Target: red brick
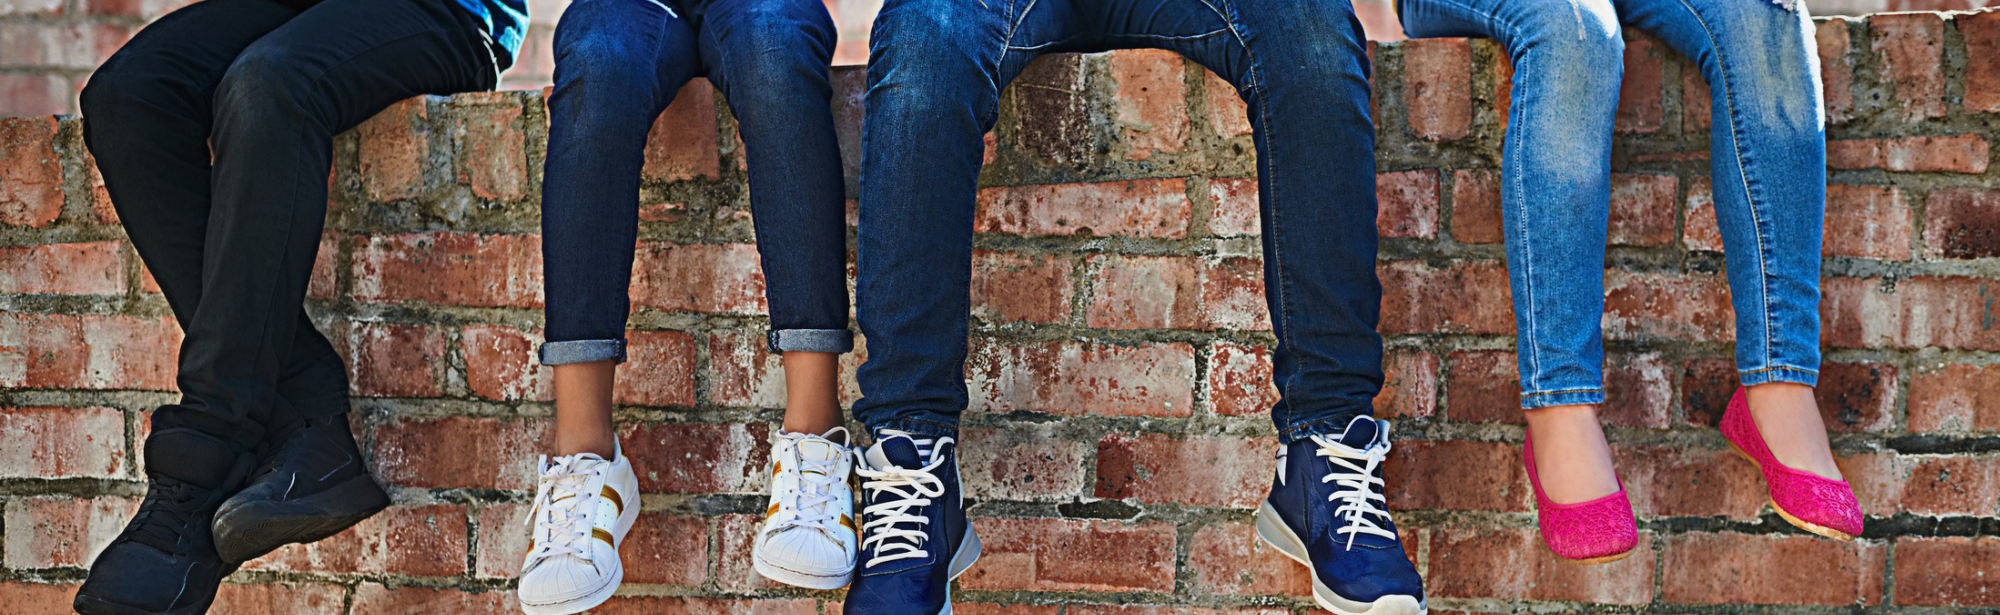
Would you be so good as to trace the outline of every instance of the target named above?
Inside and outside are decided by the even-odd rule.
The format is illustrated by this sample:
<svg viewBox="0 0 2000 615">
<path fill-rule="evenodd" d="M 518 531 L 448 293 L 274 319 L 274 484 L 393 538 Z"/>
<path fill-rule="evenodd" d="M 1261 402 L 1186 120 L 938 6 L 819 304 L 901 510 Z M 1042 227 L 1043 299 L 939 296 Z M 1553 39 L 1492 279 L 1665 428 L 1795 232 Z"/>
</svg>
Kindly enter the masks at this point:
<svg viewBox="0 0 2000 615">
<path fill-rule="evenodd" d="M 59 69 L 91 69 L 97 64 L 95 33 L 98 29 L 87 24 L 46 22 L 16 22 L 0 24 L 0 57 L 7 57 L 6 64 L 18 66 L 34 66 Z"/>
<path fill-rule="evenodd" d="M 15 388 L 55 388 L 173 390 L 181 333 L 170 317 L 147 318 L 93 315 L 52 315 L 0 312 L 0 386 Z"/>
<path fill-rule="evenodd" d="M 119 410 L 99 407 L 85 408 L 50 407 L 0 407 L 0 476 L 21 478 L 122 477 L 126 472 L 125 417 Z"/>
<path fill-rule="evenodd" d="M 1688 250 L 1699 250 L 1721 252 L 1724 248 L 1716 218 L 1715 205 L 1711 180 L 1707 177 L 1688 178 L 1689 185 L 1685 206 L 1686 214 L 1682 240 Z"/>
<path fill-rule="evenodd" d="M 1698 66 L 1689 61 L 1680 61 L 1682 77 L 1682 99 L 1681 104 L 1683 115 L 1682 131 L 1689 133 L 1697 133 L 1710 131 L 1712 124 L 1712 101 L 1709 87 Z"/>
<path fill-rule="evenodd" d="M 431 505 L 415 507 L 394 506 L 332 537 L 307 545 L 294 544 L 244 564 L 244 569 L 283 572 L 310 572 L 344 574 L 369 573 L 447 577 L 465 574 L 468 548 L 466 514 L 462 507 L 454 505 Z"/>
<path fill-rule="evenodd" d="M 1109 605 L 1088 605 L 1078 604 L 1068 608 L 1065 613 L 1076 615 L 1286 615 L 1292 611 L 1273 607 L 1258 608 L 1254 607 L 1240 607 L 1224 609 L 1170 605 L 1137 605 L 1131 604 Z"/>
<path fill-rule="evenodd" d="M 59 159 L 53 147 L 57 126 L 54 117 L 0 118 L 0 224 L 14 226 L 45 227 L 55 222 L 63 206 L 62 173 Z"/>
<path fill-rule="evenodd" d="M 1892 451 L 1879 453 L 1870 452 L 1846 456 L 1836 453 L 1835 462 L 1844 480 L 1848 481 L 1864 515 L 1887 517 L 1898 514 L 1901 501 L 1907 485 L 1909 460 Z"/>
<path fill-rule="evenodd" d="M 1734 338 L 1733 319 L 1726 282 L 1720 275 L 1643 273 L 1630 273 L 1620 270 L 1606 272 L 1606 300 L 1605 335 L 1607 339 L 1634 340 L 1660 338 L 1693 341 L 1728 341 Z"/>
<path fill-rule="evenodd" d="M 763 492 L 768 486 L 766 465 L 769 461 L 770 424 L 761 422 L 744 424 L 667 424 L 627 425 L 619 430 L 625 454 L 636 460 L 659 460 L 642 462 L 643 467 L 636 467 L 641 490 L 648 493 Z"/>
<path fill-rule="evenodd" d="M 629 583 L 692 587 L 701 585 L 707 578 L 708 561 L 706 556 L 709 540 L 708 523 L 706 517 L 669 515 L 661 513 L 641 513 L 620 551 L 625 570 L 625 581 Z"/>
<path fill-rule="evenodd" d="M 1440 440 L 1408 440 L 1395 443 L 1385 466 L 1385 481 L 1394 487 L 1388 493 L 1388 506 L 1392 511 L 1427 508 L 1519 512 L 1531 511 L 1532 493 L 1519 453 L 1519 446 L 1505 443 Z"/>
<path fill-rule="evenodd" d="M 987 188 L 979 192 L 975 228 L 977 232 L 1028 235 L 1124 236 L 1178 239 L 1188 235 L 1192 204 L 1186 196 L 1186 179 L 1173 178 L 1094 183 Z"/>
<path fill-rule="evenodd" d="M 972 590 L 1083 591 L 1141 591 L 1167 593 L 1175 590 L 1175 529 L 1172 523 L 1158 522 L 1135 524 L 1107 521 L 1036 518 L 989 518 L 973 521 L 982 541 L 982 559 L 958 580 L 962 588 Z"/>
<path fill-rule="evenodd" d="M 359 141 L 357 151 L 359 176 L 366 197 L 373 201 L 391 201 L 415 198 L 425 190 L 427 182 L 425 171 L 430 157 L 427 104 L 425 97 L 420 96 L 395 103 L 354 129 Z"/>
<path fill-rule="evenodd" d="M 1968 259 L 2000 257 L 2000 190 L 1948 189 L 1933 191 L 1926 200 L 1924 235 L 1924 257 L 1928 259 Z"/>
<path fill-rule="evenodd" d="M 1218 341 L 1209 351 L 1207 380 L 1209 403 L 1217 414 L 1226 415 L 1262 414 L 1269 411 L 1281 397 L 1273 383 L 1273 371 L 1269 348 L 1261 345 L 1241 345 Z"/>
<path fill-rule="evenodd" d="M 1492 61 L 1494 90 L 1493 96 L 1495 117 L 1499 120 L 1494 128 L 1496 134 L 1504 134 L 1509 120 L 1511 107 L 1511 92 L 1514 73 L 1512 62 L 1506 55 L 1502 49 Z"/>
<path fill-rule="evenodd" d="M 1095 497 L 1109 499 L 1129 499 L 1147 503 L 1170 503 L 1194 506 L 1252 508 L 1268 494 L 1274 468 L 1272 462 L 1276 441 L 1266 438 L 1242 439 L 1200 439 L 1180 440 L 1157 434 L 1129 434 L 1113 433 L 1098 441 Z"/>
<path fill-rule="evenodd" d="M 1072 261 L 1062 256 L 1017 254 L 1005 252 L 975 251 L 973 257 L 971 297 L 972 314 L 976 317 L 994 323 L 1021 321 L 1049 324 L 1064 320 L 1068 317 L 1073 293 L 1070 278 L 1073 267 Z"/>
<path fill-rule="evenodd" d="M 1834 124 L 1844 123 L 1852 118 L 1853 102 L 1853 64 L 1849 57 L 1851 47 L 1849 25 L 1848 21 L 1836 19 L 1818 23 L 1815 33 L 1816 50 L 1820 60 L 1822 85 L 1828 122 Z"/>
<path fill-rule="evenodd" d="M 10 568 L 85 567 L 116 537 L 137 510 L 137 502 L 124 498 L 110 497 L 84 498 L 63 496 L 18 497 L 7 500 L 5 507 L 5 526 L 9 529 L 5 537 L 5 565 Z"/>
<path fill-rule="evenodd" d="M 14 0 L 3 6 L 0 6 L 0 15 L 12 16 L 25 15 L 35 15 L 50 16 L 61 15 L 64 11 L 66 3 L 62 0 Z"/>
<path fill-rule="evenodd" d="M 1653 558 L 1646 547 L 1650 536 L 1642 533 L 1639 552 L 1618 562 L 1584 567 L 1550 556 L 1533 528 L 1474 529 L 1468 528 L 1442 528 L 1433 531 L 1426 588 L 1430 596 L 1461 598 L 1495 598 L 1513 600 L 1564 600 L 1589 603 L 1640 604 L 1651 602 L 1654 576 Z"/>
<path fill-rule="evenodd" d="M 535 485 L 535 465 L 550 431 L 550 422 L 542 419 L 505 420 L 479 417 L 449 416 L 434 419 L 396 418 L 375 427 L 371 438 L 376 475 L 386 483 L 417 488 L 532 489 Z"/>
<path fill-rule="evenodd" d="M 456 119 L 456 138 L 458 142 L 459 182 L 468 183 L 473 194 L 481 198 L 508 200 L 517 200 L 527 196 L 529 176 L 525 151 L 525 136 L 520 95 L 509 92 L 478 92 L 457 95 L 451 101 Z"/>
<path fill-rule="evenodd" d="M 0 72 L 0 112 L 9 115 L 28 115 L 45 116 L 75 112 L 74 99 L 75 90 L 68 79 L 54 75 L 24 74 Z M 0 200 L 0 222 L 22 214 L 10 200 Z M 11 184 L 11 180 L 0 182 L 0 186 Z"/>
<path fill-rule="evenodd" d="M 1207 181 L 1213 206 L 1209 226 L 1211 234 L 1217 236 L 1252 236 L 1261 234 L 1260 205 L 1257 180 L 1253 178 L 1212 178 Z"/>
<path fill-rule="evenodd" d="M 953 615 L 1058 615 L 1063 610 L 1063 605 L 1035 605 L 1013 604 L 977 603 L 963 603 L 955 602 L 953 606 Z M 839 611 L 833 608 L 839 605 L 829 605 L 827 615 L 840 615 Z"/>
<path fill-rule="evenodd" d="M 1963 516 L 1992 517 L 2000 507 L 2000 475 L 1992 471 L 1999 459 L 1992 455 L 1962 456 L 1917 455 L 1897 457 L 1899 492 L 1893 500 L 1884 497 L 1884 502 L 1894 502 L 1893 509 L 1884 515 L 1902 512 L 1928 516 Z"/>
<path fill-rule="evenodd" d="M 476 514 L 478 548 L 476 555 L 474 575 L 484 578 L 514 578 L 518 575 L 531 539 L 530 530 L 526 523 L 533 504 L 524 502 L 494 504 L 486 507 Z"/>
<path fill-rule="evenodd" d="M 1187 101 L 1183 59 L 1176 52 L 1153 49 L 1131 49 L 1109 53 L 1106 59 L 1112 82 L 1112 98 L 1117 121 L 1129 150 L 1126 156 L 1133 160 L 1149 160 L 1154 153 L 1179 153 L 1186 142 L 1188 129 Z"/>
<path fill-rule="evenodd" d="M 970 407 L 981 411 L 997 413 L 1021 411 L 1076 415 L 1145 416 L 1190 416 L 1193 407 L 1194 347 L 1184 343 L 1119 346 L 1077 342 L 1051 342 L 1014 346 L 982 338 L 973 343 L 967 367 L 968 385 L 972 398 Z"/>
<path fill-rule="evenodd" d="M 1932 372 L 1920 371 L 1913 376 L 1910 385 L 1908 408 L 1908 430 L 1915 432 L 1946 431 L 2000 431 L 2000 366 L 1982 366 L 1970 364 L 1952 364 Z"/>
<path fill-rule="evenodd" d="M 1045 54 L 1029 63 L 1016 79 L 1012 91 L 1018 124 L 1012 137 L 1018 147 L 1041 159 L 1060 164 L 1072 164 L 1090 159 L 1097 154 L 1087 144 L 1092 141 L 1091 126 L 1093 117 L 1101 117 L 1102 112 L 1087 95 L 1081 55 L 1066 54 Z"/>
<path fill-rule="evenodd" d="M 1452 216 L 1452 238 L 1461 243 L 1475 244 L 1500 243 L 1503 239 L 1500 199 L 1499 171 L 1490 169 L 1454 170 L 1451 217 Z"/>
<path fill-rule="evenodd" d="M 1384 363 L 1386 381 L 1382 392 L 1374 399 L 1374 415 L 1384 419 L 1402 417 L 1431 417 L 1436 406 L 1439 375 L 1439 360 L 1430 353 L 1419 350 L 1391 350 L 1386 353 Z"/>
<path fill-rule="evenodd" d="M 1887 286 L 1878 278 L 1828 278 L 1823 281 L 1822 322 L 1824 344 L 1839 347 L 1927 347 L 2000 350 L 2000 331 L 1990 327 L 1988 280 L 1953 276 L 1920 276 L 1901 279 Z"/>
<path fill-rule="evenodd" d="M 1825 235 L 1822 253 L 1826 256 L 1844 256 L 1890 260 L 1909 260 L 1912 228 L 1910 207 L 1899 188 L 1836 184 L 1828 186 Z"/>
<path fill-rule="evenodd" d="M 1096 287 L 1086 314 L 1086 321 L 1090 327 L 1120 329 L 1195 328 L 1198 324 L 1200 297 L 1199 263 L 1192 257 L 1173 256 L 1118 255 L 1089 256 L 1086 267 L 1096 271 Z"/>
<path fill-rule="evenodd" d="M 1981 536 L 1936 538 L 1908 537 L 1897 540 L 1896 553 L 1898 564 L 1894 577 L 1896 605 L 1969 606 L 2000 606 L 2000 576 L 1992 573 L 2000 568 L 2000 538 Z"/>
<path fill-rule="evenodd" d="M 1677 182 L 1673 175 L 1615 174 L 1611 177 L 1609 243 L 1616 245 L 1651 246 L 1664 245 L 1674 240 Z"/>
<path fill-rule="evenodd" d="M 1050 429 L 1025 425 L 1001 429 L 967 428 L 961 432 L 960 469 L 967 497 L 983 500 L 993 499 L 1015 501 L 1054 500 L 1073 500 L 1089 485 L 1089 460 L 1091 449 L 1087 443 L 1059 438 Z"/>
<path fill-rule="evenodd" d="M 1512 334 L 1514 326 L 1510 290 L 1505 269 L 1499 263 L 1479 262 L 1459 263 L 1445 269 L 1436 268 L 1424 261 L 1388 261 L 1378 264 L 1378 272 L 1384 291 L 1380 329 L 1385 334 L 1440 333 L 1473 334 Z"/>
<path fill-rule="evenodd" d="M 1218 135 L 1226 137 L 1234 137 L 1252 134 L 1253 128 L 1247 117 L 1247 106 L 1234 87 L 1225 80 L 1211 72 L 1204 71 L 1205 78 L 1204 87 L 1207 114 L 1211 130 Z"/>
<path fill-rule="evenodd" d="M 126 15 L 148 17 L 157 17 L 163 14 L 191 3 L 191 0 L 86 0 L 82 3 L 86 8 L 87 15 Z"/>
<path fill-rule="evenodd" d="M 1263 277 L 1265 264 L 1258 258 L 1224 258 L 1217 261 L 1204 261 L 1200 271 L 1201 287 L 1200 328 L 1245 331 L 1269 331 L 1271 327 Z"/>
<path fill-rule="evenodd" d="M 1728 402 L 1740 385 L 1740 380 L 1733 359 L 1695 359 L 1684 362 L 1681 383 L 1681 399 L 1688 423 L 1697 426 L 1718 427 Z"/>
<path fill-rule="evenodd" d="M 816 615 L 818 603 L 812 599 L 765 598 L 752 599 L 680 598 L 639 596 L 620 596 L 591 611 L 597 615 Z"/>
<path fill-rule="evenodd" d="M 540 235 L 505 235 L 453 232 L 427 232 L 423 233 L 355 237 L 352 269 L 354 298 L 363 301 L 393 303 L 417 302 L 456 306 L 531 308 L 542 306 L 542 270 Z"/>
<path fill-rule="evenodd" d="M 630 290 L 633 306 L 669 311 L 752 314 L 765 314 L 765 282 L 754 244 L 680 244 L 641 242 Z"/>
<path fill-rule="evenodd" d="M 720 173 L 716 109 L 713 89 L 705 79 L 696 79 L 682 87 L 671 104 L 654 122 L 648 135 L 642 176 L 649 182 L 673 182 L 694 179 L 717 179 Z"/>
<path fill-rule="evenodd" d="M 85 149 L 83 165 L 85 173 L 84 188 L 89 191 L 90 205 L 95 221 L 101 224 L 118 224 L 119 220 L 114 205 L 111 201 L 94 157 Z M 4 77 L 0 77 L 0 84 L 4 84 Z"/>
<path fill-rule="evenodd" d="M 209 613 L 213 615 L 343 615 L 347 588 L 328 583 L 239 584 L 226 583 L 219 588 L 216 599 Z"/>
<path fill-rule="evenodd" d="M 1189 549 L 1188 566 L 1194 573 L 1194 589 L 1200 593 L 1241 595 L 1276 595 L 1305 596 L 1311 593 L 1311 574 L 1309 570 L 1262 541 L 1251 524 L 1218 524 L 1206 525 L 1194 533 Z"/>
<path fill-rule="evenodd" d="M 427 613 L 449 613 L 455 615 L 513 615 L 519 612 L 518 600 L 512 590 L 498 589 L 474 593 L 457 589 L 410 586 L 392 590 L 372 582 L 359 583 L 354 593 L 352 615 L 409 615 Z"/>
<path fill-rule="evenodd" d="M 1827 363 L 1822 366 L 1815 393 L 1822 417 L 1828 429 L 1834 432 L 1856 432 L 1885 431 L 1893 428 L 1897 393 L 1897 368 L 1893 365 L 1870 363 Z"/>
<path fill-rule="evenodd" d="M 1459 350 L 1449 354 L 1450 365 L 1446 383 L 1448 416 L 1455 422 L 1486 422 L 1493 421 L 1517 424 L 1524 423 L 1518 361 L 1514 352 L 1503 350 Z"/>
<path fill-rule="evenodd" d="M 40 583 L 36 582 L 0 582 L 0 602 L 23 613 L 69 613 L 78 586 Z"/>
<path fill-rule="evenodd" d="M 1688 533 L 1664 538 L 1662 602 L 1689 604 L 1715 604 L 1774 603 L 1837 606 L 1881 604 L 1885 548 L 1874 542 L 1847 543 L 1811 536 Z"/>
<path fill-rule="evenodd" d="M 1410 134 L 1419 138 L 1434 141 L 1445 141 L 1463 138 L 1470 134 L 1471 112 L 1471 53 L 1469 41 L 1459 38 L 1412 40 L 1403 43 L 1405 60 L 1403 94 Z"/>
<path fill-rule="evenodd" d="M 427 326 L 371 323 L 353 323 L 349 328 L 347 356 L 349 360 L 348 370 L 353 390 L 357 395 L 381 397 L 441 397 L 444 393 L 440 383 L 449 378 L 451 360 L 446 330 Z"/>
<path fill-rule="evenodd" d="M 542 341 L 540 332 L 524 332 L 514 327 L 499 325 L 467 325 L 461 329 L 461 350 L 464 359 L 467 384 L 473 394 L 486 399 L 547 401 L 552 400 L 552 371 L 540 366 L 536 353 Z"/>
<path fill-rule="evenodd" d="M 766 578 L 755 571 L 752 556 L 755 541 L 761 530 L 763 515 L 743 514 L 721 515 L 717 520 L 717 562 L 716 579 L 718 587 L 727 591 L 746 591 L 782 588 L 787 586 Z M 705 545 L 699 552 L 706 553 Z M 701 560 L 706 564 L 706 556 Z"/>
<path fill-rule="evenodd" d="M 338 293 L 338 252 L 342 238 L 338 231 L 328 230 L 322 237 L 319 243 L 310 277 L 306 296 L 310 299 L 333 299 Z M 161 292 L 157 283 L 147 271 L 142 279 L 142 291 L 150 293 Z"/>
<path fill-rule="evenodd" d="M 1990 146 L 1987 140 L 1976 134 L 1942 137 L 1913 137 L 1890 139 L 1837 140 L 1828 142 L 1828 166 L 1835 169 L 1880 169 L 1899 172 L 1935 172 L 1984 173 L 1988 167 Z"/>
<path fill-rule="evenodd" d="M 2000 14 L 1990 11 L 1952 16 L 1965 44 L 1967 58 L 1991 58 L 2000 57 Z M 2000 73 L 1992 70 L 1981 70 L 1967 69 L 1965 73 L 1965 88 L 1962 103 L 1967 113 L 2000 112 Z"/>
<path fill-rule="evenodd" d="M 125 259 L 121 241 L 49 244 L 7 247 L 0 247 L 0 293 L 95 295 L 111 295 L 124 293 Z"/>
<path fill-rule="evenodd" d="M 692 406 L 696 400 L 696 342 L 689 334 L 673 331 L 630 331 L 626 333 L 628 362 L 619 366 L 614 387 L 614 402 L 623 405 L 654 406 Z"/>
<path fill-rule="evenodd" d="M 1872 50 L 1882 59 L 1887 79 L 1895 85 L 1892 105 L 1901 107 L 1903 120 L 1913 122 L 1944 116 L 1946 112 L 1944 64 L 1944 22 L 1940 14 L 1911 14 L 1873 15 L 1868 19 L 1872 37 Z"/>
<path fill-rule="evenodd" d="M 642 205 L 638 213 L 639 220 L 650 222 L 677 222 L 685 219 L 688 205 L 684 202 L 660 202 Z"/>
<path fill-rule="evenodd" d="M 1663 57 L 1669 52 L 1652 38 L 1641 38 L 1628 41 L 1624 53 L 1624 73 L 1618 97 L 1618 107 L 1615 118 L 1615 130 L 1622 133 L 1651 133 L 1659 131 L 1664 123 L 1663 90 Z"/>
<path fill-rule="evenodd" d="M 1382 237 L 1434 239 L 1437 234 L 1439 207 L 1438 171 L 1434 169 L 1419 170 L 1377 174 L 1376 181 L 1379 206 L 1377 226 Z"/>
<path fill-rule="evenodd" d="M 1672 383 L 1673 369 L 1658 352 L 1616 353 L 1607 356 L 1603 376 L 1606 389 L 1606 400 L 1598 410 L 1600 420 L 1606 425 L 1658 429 L 1669 428 L 1670 415 L 1676 399 Z"/>
<path fill-rule="evenodd" d="M 1727 448 L 1714 449 L 1679 446 L 1614 446 L 1613 451 L 1616 468 L 1637 515 L 1644 517 L 1724 517 L 1742 520 L 1755 519 L 1761 514 L 1768 499 L 1765 482 L 1755 466 Z"/>
</svg>

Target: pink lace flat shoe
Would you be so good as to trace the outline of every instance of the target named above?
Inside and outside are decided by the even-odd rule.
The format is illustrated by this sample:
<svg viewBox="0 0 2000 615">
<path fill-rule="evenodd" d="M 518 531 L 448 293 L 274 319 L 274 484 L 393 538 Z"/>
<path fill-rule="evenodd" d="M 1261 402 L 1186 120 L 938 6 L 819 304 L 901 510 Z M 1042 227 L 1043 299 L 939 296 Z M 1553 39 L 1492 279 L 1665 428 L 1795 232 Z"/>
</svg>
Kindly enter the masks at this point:
<svg viewBox="0 0 2000 615">
<path fill-rule="evenodd" d="M 1620 480 L 1618 492 L 1596 499 L 1576 504 L 1558 504 L 1549 499 L 1544 493 L 1539 480 L 1531 435 L 1524 442 L 1523 458 L 1537 499 L 1538 523 L 1543 542 L 1555 556 L 1582 564 L 1599 564 L 1617 561 L 1630 556 L 1639 541 L 1630 502 Z"/>
<path fill-rule="evenodd" d="M 1720 425 L 1723 435 L 1734 450 L 1757 466 L 1767 481 L 1769 497 L 1776 512 L 1789 523 L 1813 533 L 1840 540 L 1851 541 L 1863 532 L 1863 516 L 1854 492 L 1847 481 L 1829 479 L 1816 474 L 1791 468 L 1779 462 L 1767 447 L 1750 412 L 1744 390 L 1739 388 L 1729 403 Z"/>
</svg>

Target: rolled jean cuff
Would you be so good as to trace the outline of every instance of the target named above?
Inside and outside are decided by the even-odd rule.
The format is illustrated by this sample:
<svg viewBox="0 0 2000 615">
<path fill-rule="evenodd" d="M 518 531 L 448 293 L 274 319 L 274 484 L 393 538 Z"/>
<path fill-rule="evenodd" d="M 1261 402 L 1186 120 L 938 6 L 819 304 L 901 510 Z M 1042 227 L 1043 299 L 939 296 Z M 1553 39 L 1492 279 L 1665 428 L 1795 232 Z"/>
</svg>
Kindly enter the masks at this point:
<svg viewBox="0 0 2000 615">
<path fill-rule="evenodd" d="M 539 347 L 539 362 L 544 365 L 560 365 L 614 360 L 622 364 L 626 359 L 626 341 L 621 339 L 547 342 Z"/>
<path fill-rule="evenodd" d="M 1339 436 L 1345 433 L 1349 425 L 1358 417 L 1372 417 L 1372 411 L 1355 411 L 1340 414 L 1326 418 L 1313 419 L 1281 429 L 1279 435 L 1280 443 L 1286 445 L 1315 436 Z"/>
<path fill-rule="evenodd" d="M 1756 385 L 1780 382 L 1793 383 L 1809 386 L 1816 386 L 1818 377 L 1817 371 L 1794 367 L 1780 366 L 1758 369 L 1739 372 L 1740 385 L 1748 387 Z"/>
<path fill-rule="evenodd" d="M 844 353 L 852 351 L 854 344 L 852 331 L 845 329 L 775 329 L 767 332 L 767 342 L 769 351 L 775 353 L 794 351 L 803 352 Z"/>
<path fill-rule="evenodd" d="M 904 418 L 894 419 L 877 424 L 865 426 L 879 441 L 881 430 L 893 430 L 908 433 L 919 437 L 932 438 L 943 437 L 958 438 L 958 427 L 954 418 L 952 424 L 946 424 L 929 420 Z"/>
<path fill-rule="evenodd" d="M 1601 388 L 1589 389 L 1562 389 L 1543 391 L 1523 392 L 1520 398 L 1521 407 L 1525 410 L 1564 405 L 1591 405 L 1602 404 L 1606 398 L 1606 392 Z"/>
</svg>

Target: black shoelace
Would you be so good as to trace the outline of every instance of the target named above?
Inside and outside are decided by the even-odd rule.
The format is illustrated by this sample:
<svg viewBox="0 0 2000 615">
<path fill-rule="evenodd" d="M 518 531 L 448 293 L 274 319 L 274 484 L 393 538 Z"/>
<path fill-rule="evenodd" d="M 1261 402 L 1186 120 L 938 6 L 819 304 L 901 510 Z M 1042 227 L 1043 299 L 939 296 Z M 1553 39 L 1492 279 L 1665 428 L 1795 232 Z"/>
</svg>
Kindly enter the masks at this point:
<svg viewBox="0 0 2000 615">
<path fill-rule="evenodd" d="M 128 535 L 132 541 L 149 546 L 169 554 L 177 553 L 182 542 L 181 538 L 196 512 L 213 491 L 167 477 L 155 476 Z"/>
</svg>

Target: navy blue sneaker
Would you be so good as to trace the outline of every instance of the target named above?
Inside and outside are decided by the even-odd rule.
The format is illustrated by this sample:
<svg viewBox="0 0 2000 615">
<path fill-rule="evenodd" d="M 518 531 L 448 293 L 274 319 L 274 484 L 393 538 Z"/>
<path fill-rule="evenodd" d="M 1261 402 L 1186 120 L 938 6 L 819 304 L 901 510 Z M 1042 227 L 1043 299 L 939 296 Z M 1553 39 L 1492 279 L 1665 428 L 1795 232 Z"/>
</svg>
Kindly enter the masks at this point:
<svg viewBox="0 0 2000 615">
<path fill-rule="evenodd" d="M 1402 547 L 1396 529 L 1386 509 L 1381 466 L 1391 448 L 1388 439 L 1389 423 L 1357 416 L 1340 437 L 1312 436 L 1280 449 L 1273 490 L 1256 515 L 1258 537 L 1311 570 L 1314 599 L 1321 607 L 1345 615 L 1421 615 L 1427 612 L 1421 579 Z"/>
<path fill-rule="evenodd" d="M 890 430 L 880 430 L 875 446 L 857 452 L 855 471 L 862 479 L 862 524 L 859 568 L 846 596 L 843 612 L 852 615 L 947 615 L 951 612 L 950 583 L 978 559 L 981 545 L 965 517 L 960 480 L 955 461 L 955 440 L 947 437 L 931 438 Z"/>
</svg>

